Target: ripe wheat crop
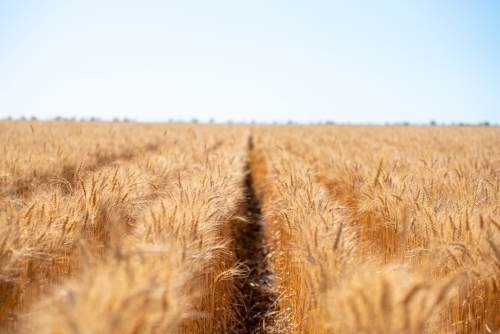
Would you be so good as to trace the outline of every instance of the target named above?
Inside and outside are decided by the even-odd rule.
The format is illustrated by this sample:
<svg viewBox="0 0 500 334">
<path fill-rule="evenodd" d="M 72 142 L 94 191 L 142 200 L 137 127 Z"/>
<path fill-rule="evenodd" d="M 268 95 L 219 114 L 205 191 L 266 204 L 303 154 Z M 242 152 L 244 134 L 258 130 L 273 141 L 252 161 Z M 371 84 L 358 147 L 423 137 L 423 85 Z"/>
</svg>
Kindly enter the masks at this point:
<svg viewBox="0 0 500 334">
<path fill-rule="evenodd" d="M 403 333 L 493 333 L 500 330 L 500 131 L 496 128 L 448 127 L 288 126 L 6 121 L 0 123 L 0 331 L 16 333 Z"/>
<path fill-rule="evenodd" d="M 274 331 L 299 332 L 339 332 L 392 333 L 452 332 L 465 333 L 494 332 L 500 329 L 499 260 L 500 238 L 498 202 L 500 186 L 499 129 L 449 128 L 290 126 L 259 129 L 254 136 L 262 139 L 255 147 L 258 154 L 263 205 L 268 217 L 268 240 L 275 253 L 273 265 L 276 272 L 282 313 Z"/>
<path fill-rule="evenodd" d="M 2 292 L 1 305 L 2 328 L 7 331 L 36 331 L 66 333 L 179 331 L 189 333 L 228 330 L 241 322 L 233 306 L 238 300 L 233 281 L 243 275 L 235 259 L 232 243 L 233 228 L 243 199 L 246 170 L 246 136 L 233 127 L 212 129 L 207 127 L 138 125 L 120 124 L 102 124 L 5 122 L 2 129 L 5 157 L 2 161 L 2 189 L 1 234 L 2 238 L 1 275 Z M 40 134 L 38 139 L 28 137 Z"/>
</svg>

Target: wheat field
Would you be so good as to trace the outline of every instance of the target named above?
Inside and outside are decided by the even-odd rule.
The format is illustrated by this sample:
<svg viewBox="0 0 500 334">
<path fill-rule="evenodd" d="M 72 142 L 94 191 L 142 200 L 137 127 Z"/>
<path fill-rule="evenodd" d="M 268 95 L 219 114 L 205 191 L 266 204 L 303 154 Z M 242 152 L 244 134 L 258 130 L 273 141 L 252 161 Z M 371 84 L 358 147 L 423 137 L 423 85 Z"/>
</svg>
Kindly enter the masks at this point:
<svg viewBox="0 0 500 334">
<path fill-rule="evenodd" d="M 495 333 L 500 332 L 500 129 L 493 127 L 190 124 L 172 123 L 158 124 L 52 121 L 0 121 L 0 332 L 13 333 Z"/>
</svg>

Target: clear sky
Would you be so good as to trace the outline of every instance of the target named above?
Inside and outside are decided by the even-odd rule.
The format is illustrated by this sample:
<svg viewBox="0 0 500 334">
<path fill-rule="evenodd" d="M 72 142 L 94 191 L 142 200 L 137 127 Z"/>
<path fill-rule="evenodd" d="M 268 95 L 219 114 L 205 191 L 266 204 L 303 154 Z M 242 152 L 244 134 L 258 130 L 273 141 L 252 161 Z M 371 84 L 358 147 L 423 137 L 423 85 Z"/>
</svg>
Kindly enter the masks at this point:
<svg viewBox="0 0 500 334">
<path fill-rule="evenodd" d="M 0 117 L 51 119 L 60 116 L 66 118 L 130 119 L 140 121 L 192 120 L 226 122 L 282 122 L 391 123 L 407 121 L 413 123 L 477 123 L 485 121 L 500 125 L 500 0 L 472 1 L 185 1 L 0 1 Z"/>
</svg>

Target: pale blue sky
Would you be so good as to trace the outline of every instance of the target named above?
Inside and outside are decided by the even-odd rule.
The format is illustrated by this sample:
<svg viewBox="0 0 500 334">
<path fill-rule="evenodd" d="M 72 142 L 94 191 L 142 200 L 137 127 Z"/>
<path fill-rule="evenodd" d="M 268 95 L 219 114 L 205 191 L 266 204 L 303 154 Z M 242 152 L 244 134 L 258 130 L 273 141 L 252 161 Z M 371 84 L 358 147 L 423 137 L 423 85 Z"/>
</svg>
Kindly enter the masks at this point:
<svg viewBox="0 0 500 334">
<path fill-rule="evenodd" d="M 140 121 L 192 120 L 209 121 L 303 122 L 372 123 L 400 122 L 425 123 L 434 120 L 439 123 L 480 122 L 500 123 L 500 1 L 175 1 L 79 1 L 6 1 L 0 1 L 0 117 L 77 118 L 97 117 L 106 120 L 127 118 Z"/>
</svg>

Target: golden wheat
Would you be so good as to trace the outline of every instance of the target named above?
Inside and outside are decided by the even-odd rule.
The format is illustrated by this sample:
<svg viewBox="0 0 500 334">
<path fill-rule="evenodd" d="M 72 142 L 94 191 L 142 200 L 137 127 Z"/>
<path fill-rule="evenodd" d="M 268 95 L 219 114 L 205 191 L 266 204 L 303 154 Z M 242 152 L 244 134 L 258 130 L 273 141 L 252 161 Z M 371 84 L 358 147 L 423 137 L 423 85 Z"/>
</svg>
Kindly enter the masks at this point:
<svg viewBox="0 0 500 334">
<path fill-rule="evenodd" d="M 500 331 L 500 134 L 497 128 L 433 127 L 305 126 L 271 126 L 0 121 L 0 132 L 3 154 L 0 163 L 0 330 L 7 332 L 80 333 L 209 333 L 257 331 L 261 333 L 490 333 Z M 247 235 L 245 224 L 263 224 L 264 234 Z M 251 252 L 263 252 L 262 258 L 252 256 Z"/>
<path fill-rule="evenodd" d="M 310 231 L 300 233 L 306 240 L 294 239 L 282 232 L 268 235 L 271 246 L 279 247 L 291 241 L 295 250 L 306 248 L 316 238 L 334 239 L 321 233 L 317 238 L 313 233 L 318 227 L 312 211 L 305 220 L 300 213 L 305 206 L 314 211 L 316 199 L 309 195 L 301 199 L 295 188 L 302 178 L 303 187 L 314 187 L 315 183 L 322 184 L 345 211 L 344 227 L 353 229 L 356 252 L 344 252 L 350 259 L 341 266 L 336 265 L 320 275 L 341 278 L 328 280 L 333 285 L 325 291 L 314 287 L 320 279 L 309 277 L 311 263 L 317 263 L 318 269 L 339 262 L 335 256 L 323 257 L 320 251 L 304 255 L 292 253 L 299 266 L 291 271 L 287 262 L 274 261 L 275 270 L 289 272 L 290 280 L 305 281 L 309 288 L 302 296 L 291 295 L 289 305 L 295 305 L 300 300 L 301 306 L 290 310 L 297 313 L 296 319 L 303 319 L 299 325 L 300 331 L 315 332 L 327 331 L 356 332 L 473 332 L 494 331 L 500 328 L 497 261 L 498 248 L 498 207 L 495 203 L 498 198 L 499 137 L 497 129 L 437 128 L 379 127 L 311 127 L 289 126 L 267 128 L 255 130 L 254 136 L 264 138 L 257 148 L 263 151 L 268 176 L 267 184 L 284 184 L 270 204 L 269 211 L 287 212 L 282 227 L 295 221 Z M 325 311 L 332 310 L 329 316 L 308 326 L 306 318 L 317 317 L 316 295 L 324 295 L 327 300 L 323 306 Z M 300 210 L 281 208 L 279 201 L 289 202 L 300 200 Z M 273 230 L 275 222 L 272 217 L 267 228 Z M 302 307 L 309 297 L 311 307 Z M 402 313 L 414 320 L 403 321 Z M 294 198 L 287 198 L 286 191 L 291 192 Z M 303 163 L 302 172 L 294 172 Z M 363 272 L 368 272 L 368 278 L 362 278 Z M 269 181 L 271 174 L 277 181 Z M 281 290 L 287 297 L 287 290 Z"/>
</svg>

